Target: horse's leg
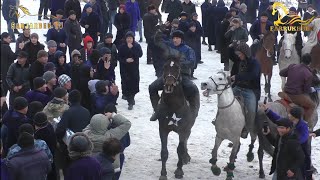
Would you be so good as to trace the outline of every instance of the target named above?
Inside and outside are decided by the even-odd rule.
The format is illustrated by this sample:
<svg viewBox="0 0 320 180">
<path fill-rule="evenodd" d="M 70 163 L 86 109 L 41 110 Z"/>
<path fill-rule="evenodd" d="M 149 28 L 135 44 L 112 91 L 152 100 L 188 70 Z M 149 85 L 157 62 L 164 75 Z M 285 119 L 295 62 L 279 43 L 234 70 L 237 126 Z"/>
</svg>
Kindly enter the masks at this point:
<svg viewBox="0 0 320 180">
<path fill-rule="evenodd" d="M 187 153 L 187 150 L 186 143 L 190 135 L 191 131 L 190 129 L 189 131 L 187 131 L 179 133 L 179 144 L 177 149 L 178 159 L 177 168 L 175 172 L 174 171 L 175 177 L 175 178 L 179 179 L 183 178 L 184 173 L 182 169 L 183 165 L 183 160 Z"/>
<path fill-rule="evenodd" d="M 212 164 L 211 169 L 214 175 L 219 176 L 221 173 L 221 169 L 216 165 L 217 159 L 217 154 L 219 147 L 221 144 L 223 140 L 223 139 L 218 136 L 217 135 L 215 139 L 215 143 L 214 147 L 212 151 L 212 157 L 209 162 Z"/>
<path fill-rule="evenodd" d="M 268 102 L 273 102 L 273 101 L 271 97 L 271 81 L 272 75 L 269 75 L 268 78 L 268 85 L 269 83 L 268 89 L 269 87 L 268 92 Z"/>
<path fill-rule="evenodd" d="M 281 83 L 282 92 L 284 89 L 285 84 L 286 82 L 286 78 L 285 77 L 281 77 L 282 85 Z"/>
<path fill-rule="evenodd" d="M 182 160 L 184 165 L 188 164 L 190 162 L 191 158 L 189 154 L 188 155 L 188 150 L 187 145 L 188 139 L 190 135 L 190 133 L 187 139 L 186 139 L 184 143 L 184 147 L 186 151 L 184 155 Z"/>
<path fill-rule="evenodd" d="M 266 95 L 268 93 L 267 90 L 268 90 L 267 87 L 268 84 L 267 79 L 267 75 L 263 74 L 264 76 L 265 81 L 265 85 L 264 90 Z"/>
<path fill-rule="evenodd" d="M 236 141 L 232 143 L 234 143 L 229 159 L 229 163 L 227 165 L 227 176 L 226 180 L 232 180 L 234 176 L 233 173 L 234 168 L 235 170 L 235 165 L 234 165 L 236 157 L 240 147 L 239 148 L 240 144 L 240 138 Z"/>
<path fill-rule="evenodd" d="M 253 151 L 254 145 L 255 142 L 257 137 L 256 133 L 252 132 L 250 132 L 251 140 L 251 144 L 249 146 L 249 150 L 247 154 L 247 160 L 248 162 L 252 162 L 253 158 L 254 160 L 254 155 L 252 151 Z"/>
<path fill-rule="evenodd" d="M 168 151 L 167 146 L 168 136 L 169 132 L 167 130 L 163 130 L 159 128 L 161 143 L 161 158 L 162 164 L 161 175 L 159 179 L 160 180 L 167 180 L 167 179 L 166 162 L 168 158 Z M 161 126 L 160 122 L 159 125 Z"/>
<path fill-rule="evenodd" d="M 264 138 L 260 136 L 262 135 L 259 135 L 259 145 L 258 151 L 259 167 L 259 178 L 265 178 L 265 175 L 263 167 L 263 158 L 264 154 L 263 145 L 261 144 L 262 140 L 261 142 L 260 138 Z"/>
</svg>

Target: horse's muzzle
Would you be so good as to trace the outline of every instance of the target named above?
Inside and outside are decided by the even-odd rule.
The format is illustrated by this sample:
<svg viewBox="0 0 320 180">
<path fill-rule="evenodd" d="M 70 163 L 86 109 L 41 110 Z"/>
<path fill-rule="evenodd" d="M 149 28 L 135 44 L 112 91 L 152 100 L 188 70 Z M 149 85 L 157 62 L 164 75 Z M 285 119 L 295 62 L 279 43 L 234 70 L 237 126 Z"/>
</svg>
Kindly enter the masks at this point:
<svg viewBox="0 0 320 180">
<path fill-rule="evenodd" d="M 205 90 L 207 87 L 207 83 L 201 83 L 201 90 Z"/>
</svg>

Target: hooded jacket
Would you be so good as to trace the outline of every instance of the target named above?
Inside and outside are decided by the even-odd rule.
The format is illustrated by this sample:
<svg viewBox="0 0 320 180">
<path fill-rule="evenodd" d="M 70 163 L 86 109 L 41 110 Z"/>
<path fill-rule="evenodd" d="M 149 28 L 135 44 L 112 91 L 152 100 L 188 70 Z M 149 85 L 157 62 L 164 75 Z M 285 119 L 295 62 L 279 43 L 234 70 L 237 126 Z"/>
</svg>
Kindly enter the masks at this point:
<svg viewBox="0 0 320 180">
<path fill-rule="evenodd" d="M 68 109 L 69 109 L 69 105 L 66 104 L 64 100 L 56 97 L 55 97 L 44 107 L 43 111 L 47 116 L 48 122 L 53 123 L 53 119 L 56 118 L 61 117 L 64 112 Z"/>
<path fill-rule="evenodd" d="M 84 47 L 82 49 L 81 48 L 79 52 L 81 53 L 81 58 L 84 62 L 84 63 L 89 60 L 91 54 L 93 49 L 94 42 L 91 36 L 87 35 L 83 40 Z M 88 42 L 92 42 L 92 44 L 93 44 L 91 49 L 87 49 L 87 44 Z"/>
</svg>

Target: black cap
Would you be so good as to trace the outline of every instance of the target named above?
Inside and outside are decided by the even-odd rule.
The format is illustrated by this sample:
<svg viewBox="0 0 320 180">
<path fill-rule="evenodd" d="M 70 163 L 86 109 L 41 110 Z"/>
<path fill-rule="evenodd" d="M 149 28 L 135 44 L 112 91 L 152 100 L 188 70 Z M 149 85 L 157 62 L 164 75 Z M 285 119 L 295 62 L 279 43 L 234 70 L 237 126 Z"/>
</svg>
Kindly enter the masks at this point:
<svg viewBox="0 0 320 180">
<path fill-rule="evenodd" d="M 106 32 L 105 39 L 108 38 L 113 38 L 113 34 L 111 33 L 107 33 Z"/>
<path fill-rule="evenodd" d="M 24 51 L 20 51 L 18 55 L 19 58 L 28 58 L 28 53 Z"/>
<path fill-rule="evenodd" d="M 48 121 L 47 119 L 47 115 L 43 112 L 39 112 L 37 113 L 36 113 L 33 119 L 34 125 L 39 126 L 37 127 L 42 127 L 46 125 L 47 125 Z"/>
<path fill-rule="evenodd" d="M 58 15 L 64 15 L 64 11 L 62 9 L 58 9 L 56 12 L 56 15 L 60 14 Z"/>
<path fill-rule="evenodd" d="M 37 77 L 33 79 L 33 83 L 34 89 L 37 89 L 41 87 L 46 84 L 46 81 L 41 77 Z"/>
<path fill-rule="evenodd" d="M 293 127 L 293 123 L 287 118 L 280 118 L 282 119 L 278 120 L 276 124 L 279 126 L 281 126 L 289 128 Z"/>
<path fill-rule="evenodd" d="M 26 98 L 22 97 L 16 97 L 14 100 L 14 109 L 17 110 L 21 110 L 27 107 L 28 107 L 28 102 Z"/>
<path fill-rule="evenodd" d="M 117 113 L 117 109 L 115 105 L 111 103 L 112 104 L 108 104 L 105 106 L 104 113 Z"/>
<path fill-rule="evenodd" d="M 69 16 L 72 15 L 76 15 L 76 12 L 74 10 L 70 10 L 69 12 Z"/>
<path fill-rule="evenodd" d="M 28 133 L 32 135 L 34 134 L 34 129 L 32 125 L 28 123 L 25 123 L 21 125 L 18 130 L 19 134 L 23 133 L 24 132 Z"/>
<path fill-rule="evenodd" d="M 1 40 L 5 39 L 3 38 L 7 38 L 11 35 L 7 32 L 3 32 L 1 35 Z"/>
<path fill-rule="evenodd" d="M 172 38 L 177 37 L 182 39 L 183 41 L 184 37 L 184 32 L 183 32 L 180 30 L 176 30 L 172 32 L 171 35 Z"/>
<path fill-rule="evenodd" d="M 260 17 L 264 17 L 262 16 L 267 17 L 268 17 L 268 13 L 266 12 L 262 12 L 260 16 Z"/>
<path fill-rule="evenodd" d="M 188 14 L 186 12 L 182 11 L 179 16 L 180 17 L 184 16 L 188 17 Z"/>
<path fill-rule="evenodd" d="M 67 94 L 67 90 L 66 89 L 61 87 L 58 87 L 54 89 L 54 97 L 58 98 L 62 98 Z"/>
</svg>

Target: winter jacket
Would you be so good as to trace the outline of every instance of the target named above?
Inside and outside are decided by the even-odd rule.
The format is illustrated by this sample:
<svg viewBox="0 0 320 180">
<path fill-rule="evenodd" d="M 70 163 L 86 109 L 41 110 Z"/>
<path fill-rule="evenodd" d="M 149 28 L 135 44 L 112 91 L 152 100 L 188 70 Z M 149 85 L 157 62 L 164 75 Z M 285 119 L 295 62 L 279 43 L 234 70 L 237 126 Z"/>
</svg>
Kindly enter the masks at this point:
<svg viewBox="0 0 320 180">
<path fill-rule="evenodd" d="M 78 85 L 78 89 L 81 93 L 82 94 L 81 103 L 82 106 L 87 109 L 90 110 L 91 106 L 90 92 L 88 87 L 88 83 L 91 79 L 90 72 L 92 67 L 87 66 L 89 65 L 85 65 L 80 67 L 80 75 L 79 80 L 80 80 Z"/>
<path fill-rule="evenodd" d="M 242 22 L 242 27 L 246 29 L 247 30 L 248 30 L 247 25 L 247 23 L 246 14 L 241 11 L 238 13 L 238 15 Z"/>
<path fill-rule="evenodd" d="M 144 35 L 147 41 L 151 39 L 151 35 L 152 37 L 155 33 L 156 31 L 156 26 L 158 23 L 158 16 L 157 16 L 153 14 L 148 12 L 149 13 L 146 13 L 143 17 L 143 23 L 144 31 Z"/>
<path fill-rule="evenodd" d="M 17 143 L 18 138 L 19 134 L 19 128 L 22 124 L 30 122 L 28 118 L 24 115 L 12 109 L 9 109 L 4 115 L 2 119 L 3 126 L 4 125 L 5 125 L 7 129 L 7 136 L 6 142 L 3 142 L 3 153 L 5 157 L 8 152 L 8 149 L 13 145 Z"/>
<path fill-rule="evenodd" d="M 262 12 L 265 12 L 269 6 L 269 0 L 260 0 L 260 3 L 258 11 L 259 13 L 258 12 L 258 17 L 260 17 Z"/>
<path fill-rule="evenodd" d="M 118 50 L 120 46 L 123 42 L 124 44 L 124 39 L 125 35 L 130 29 L 131 22 L 130 15 L 126 12 L 122 13 L 124 14 L 118 13 L 115 16 L 114 24 L 117 29 L 116 40 L 115 38 L 114 44 L 117 46 Z"/>
<path fill-rule="evenodd" d="M 96 49 L 99 50 L 103 47 L 105 47 L 111 50 L 111 63 L 113 66 L 114 67 L 118 66 L 117 65 L 118 57 L 118 51 L 116 45 L 113 43 L 109 44 L 102 42 L 98 44 Z"/>
<path fill-rule="evenodd" d="M 208 23 L 207 23 L 209 19 L 208 16 L 208 12 L 209 8 L 213 5 L 209 2 L 207 1 L 209 0 L 206 0 L 201 6 L 202 23 L 202 24 L 204 31 L 205 38 L 206 37 L 208 37 Z"/>
<path fill-rule="evenodd" d="M 28 53 L 28 57 L 27 60 L 29 64 L 31 64 L 37 60 L 37 54 L 40 50 L 44 50 L 45 46 L 38 41 L 37 44 L 33 44 L 30 40 L 30 42 L 26 43 L 23 49 L 21 50 L 26 52 Z"/>
<path fill-rule="evenodd" d="M 87 49 L 87 43 L 89 42 L 93 42 L 94 44 L 93 40 L 94 41 L 92 37 L 90 36 L 86 36 L 83 40 L 84 47 L 79 50 L 79 51 L 81 54 L 81 58 L 84 62 L 85 63 L 90 60 L 90 56 L 92 52 L 93 48 L 93 46 L 91 49 Z"/>
<path fill-rule="evenodd" d="M 191 21 L 188 19 L 184 20 L 180 19 L 179 22 L 178 30 L 180 30 L 185 33 L 189 30 L 189 25 Z"/>
<path fill-rule="evenodd" d="M 67 37 L 67 45 L 71 47 L 75 47 L 77 49 L 81 47 L 82 35 L 82 34 L 79 22 L 76 20 L 72 20 L 69 18 L 65 21 L 64 27 Z"/>
<path fill-rule="evenodd" d="M 8 170 L 10 178 L 17 180 L 46 180 L 47 175 L 51 170 L 51 164 L 48 157 L 47 156 L 43 150 L 37 149 L 34 147 L 30 147 L 32 148 L 27 148 L 23 149 L 14 157 L 10 160 L 8 162 Z"/>
<path fill-rule="evenodd" d="M 64 48 L 60 46 L 60 43 L 64 43 L 67 44 L 67 37 L 66 33 L 64 29 L 57 30 L 54 28 L 52 28 L 48 30 L 47 35 L 47 43 L 50 40 L 54 40 L 57 44 L 57 50 L 63 51 L 64 52 L 66 51 L 66 47 L 64 47 Z"/>
<path fill-rule="evenodd" d="M 258 61 L 252 58 L 248 58 L 245 60 L 240 62 L 239 67 L 239 69 L 235 76 L 235 85 L 243 88 L 252 89 L 252 90 L 259 89 L 260 91 L 260 77 L 261 69 L 260 65 Z"/>
<path fill-rule="evenodd" d="M 29 66 L 29 64 L 26 64 L 22 67 L 17 61 L 16 63 L 12 63 L 10 66 L 6 76 L 6 81 L 10 90 L 13 90 L 14 86 L 18 86 L 22 85 L 22 90 L 21 88 L 20 92 L 25 92 L 21 94 L 24 94 L 31 89 L 31 87 L 29 79 L 30 75 Z"/>
<path fill-rule="evenodd" d="M 119 53 L 120 71 L 122 83 L 122 89 L 124 94 L 128 97 L 128 96 L 132 96 L 138 93 L 139 91 L 140 74 L 139 71 L 139 58 L 141 58 L 143 54 L 141 47 L 137 42 L 133 42 L 133 48 L 129 49 L 126 43 L 122 44 L 119 48 Z M 127 58 L 131 58 L 135 61 L 131 63 L 126 62 Z"/>
<path fill-rule="evenodd" d="M 33 79 L 37 77 L 42 77 L 44 73 L 44 65 L 37 60 L 31 64 L 30 69 L 30 85 L 31 89 L 34 89 L 33 83 Z"/>
<path fill-rule="evenodd" d="M 270 173 L 270 175 L 276 171 L 277 173 L 277 179 L 286 180 L 287 180 L 291 179 L 287 177 L 287 172 L 288 170 L 292 171 L 295 175 L 294 178 L 299 180 L 302 179 L 300 170 L 304 163 L 304 153 L 300 145 L 297 137 L 294 133 L 290 132 L 288 132 L 290 133 L 281 137 L 277 136 L 276 140 L 270 133 L 267 136 L 267 137 L 269 141 L 275 148 L 275 150 L 273 156 L 272 165 Z"/>
<path fill-rule="evenodd" d="M 60 9 L 64 10 L 65 1 L 67 0 L 51 0 L 51 5 L 49 9 L 50 9 L 51 13 L 51 15 L 55 15 L 54 16 L 56 15 L 56 11 Z"/>
<path fill-rule="evenodd" d="M 259 35 L 263 34 L 262 33 L 261 28 L 261 23 L 260 19 L 258 20 L 256 20 L 253 24 L 250 29 L 250 34 L 253 40 L 257 39 L 260 40 Z M 266 23 L 265 29 L 267 32 L 270 31 L 270 27 L 273 26 L 272 22 L 268 21 Z"/>
<path fill-rule="evenodd" d="M 185 34 L 185 41 L 186 45 L 190 46 L 194 51 L 196 56 L 196 62 L 198 63 L 201 59 L 201 39 L 202 31 L 201 33 L 196 31 L 194 32 L 193 32 L 190 30 L 188 30 Z"/>
<path fill-rule="evenodd" d="M 83 158 L 76 160 L 67 168 L 65 179 L 68 180 L 99 180 L 101 179 L 102 169 L 101 165 L 99 163 L 95 158 L 91 157 L 83 157 Z"/>
<path fill-rule="evenodd" d="M 294 133 L 298 136 L 300 144 L 303 144 L 307 142 L 309 137 L 309 131 L 307 123 L 304 120 L 300 119 L 298 123 L 295 125 L 294 129 Z M 277 114 L 270 109 L 268 109 L 265 111 L 267 116 L 273 123 L 277 124 L 277 120 L 278 122 L 282 117 Z"/>
<path fill-rule="evenodd" d="M 53 119 L 56 118 L 61 117 L 64 112 L 69 109 L 69 105 L 62 99 L 54 97 L 44 108 L 43 111 L 47 116 L 48 122 L 53 123 Z"/>
<path fill-rule="evenodd" d="M 12 51 L 10 45 L 7 43 L 3 41 L 1 43 L 1 80 L 5 82 L 2 83 L 2 88 L 4 88 L 4 92 L 7 93 L 9 87 L 5 81 L 7 73 L 9 69 L 9 66 L 13 63 L 16 58 L 16 54 Z"/>
<path fill-rule="evenodd" d="M 100 153 L 96 155 L 95 158 L 101 164 L 102 170 L 102 176 L 101 180 L 113 180 L 114 176 L 114 169 L 112 164 L 115 160 L 111 157 L 103 153 Z"/>
<path fill-rule="evenodd" d="M 104 80 L 108 80 L 110 82 L 115 82 L 115 73 L 114 69 L 115 69 L 113 65 L 111 64 L 109 68 L 110 69 L 106 69 L 104 66 L 104 61 L 102 60 L 100 60 L 97 66 L 97 72 L 95 74 L 95 79 Z"/>
<path fill-rule="evenodd" d="M 167 21 L 172 22 L 173 19 L 179 18 L 179 16 L 183 9 L 182 10 L 182 5 L 180 1 L 178 0 L 173 0 L 175 1 L 168 0 L 168 1 L 165 7 L 165 12 L 168 13 L 169 13 L 168 16 Z"/>
<path fill-rule="evenodd" d="M 230 39 L 232 43 L 234 41 L 247 42 L 248 40 L 248 34 L 246 30 L 242 27 L 240 27 L 234 30 L 235 31 L 229 30 L 225 33 L 225 37 Z"/>
<path fill-rule="evenodd" d="M 191 14 L 196 12 L 195 5 L 196 4 L 194 4 L 190 1 L 187 5 L 184 1 L 182 4 L 182 10 L 188 14 L 188 18 L 190 19 L 192 18 Z"/>
<path fill-rule="evenodd" d="M 100 17 L 99 19 L 98 13 L 97 15 L 94 11 L 89 14 L 86 13 L 82 15 L 80 23 L 83 28 L 85 28 L 85 32 L 86 33 L 88 33 L 93 39 L 96 43 L 96 41 L 95 37 L 97 37 L 97 33 L 100 32 L 101 24 Z M 86 29 L 85 26 L 85 25 L 89 25 L 88 29 L 87 27 Z M 84 10 L 85 12 L 85 9 Z"/>
<path fill-rule="evenodd" d="M 59 63 L 59 59 L 61 56 L 65 56 L 65 54 L 64 53 L 60 51 L 59 53 L 59 51 L 55 53 L 54 58 L 54 62 L 56 69 L 56 73 L 55 73 L 57 77 L 58 77 L 63 74 L 70 75 L 70 68 L 69 64 L 66 63 L 66 57 L 64 63 L 62 64 Z"/>
<path fill-rule="evenodd" d="M 247 6 L 247 22 L 252 24 L 256 19 L 257 17 L 257 10 L 259 6 L 259 0 L 245 0 L 244 2 Z"/>
<path fill-rule="evenodd" d="M 130 28 L 132 32 L 136 32 L 135 31 L 137 28 L 137 24 L 138 22 L 141 18 L 140 13 L 140 9 L 138 3 L 139 2 L 136 2 L 132 3 L 131 0 L 128 0 L 125 5 L 126 7 L 126 11 L 129 15 L 130 16 L 130 20 L 131 24 L 130 23 Z"/>
<path fill-rule="evenodd" d="M 284 88 L 284 91 L 289 94 L 294 95 L 306 94 L 310 93 L 311 84 L 312 84 L 313 75 L 309 67 L 303 64 L 291 64 L 286 68 L 280 71 L 280 76 L 285 77 L 287 77 L 287 81 Z"/>
<path fill-rule="evenodd" d="M 102 152 L 102 148 L 103 142 L 111 138 L 115 138 L 119 140 L 121 140 L 128 132 L 131 127 L 131 123 L 128 119 L 123 116 L 119 114 L 116 114 L 112 115 L 112 124 L 115 128 L 110 129 L 110 122 L 107 117 L 101 114 L 97 114 L 95 118 L 94 116 L 87 127 L 83 129 L 83 132 L 88 135 L 89 138 L 92 142 L 94 146 L 93 153 L 95 153 Z"/>
<path fill-rule="evenodd" d="M 1 10 L 2 8 L 2 13 L 3 17 L 6 21 L 11 20 L 15 20 L 19 19 L 17 17 L 16 10 L 17 12 L 17 0 L 3 0 L 2 6 Z"/>
<path fill-rule="evenodd" d="M 54 58 L 55 53 L 50 53 L 52 52 L 48 51 L 48 62 L 56 63 L 55 62 L 55 56 Z"/>
<path fill-rule="evenodd" d="M 88 66 L 86 65 L 82 63 L 82 64 L 79 65 L 75 64 L 71 64 L 70 67 L 70 77 L 72 80 L 72 89 L 79 89 L 80 79 L 81 70 L 82 68 L 80 67 L 84 66 Z"/>
<path fill-rule="evenodd" d="M 49 122 L 45 127 L 42 127 L 38 129 L 36 129 L 34 135 L 35 139 L 40 139 L 44 141 L 45 141 L 49 148 L 52 154 L 54 155 L 55 153 L 57 142 L 57 141 L 53 127 Z"/>
<path fill-rule="evenodd" d="M 221 38 L 224 37 L 224 33 L 228 30 L 224 28 L 222 24 L 223 19 L 224 21 L 225 16 L 228 11 L 228 9 L 223 1 L 219 1 L 217 4 L 217 7 L 212 6 L 208 11 L 209 11 L 208 18 L 208 43 L 211 45 L 215 45 L 215 49 L 222 51 L 221 50 L 221 46 L 225 45 L 223 44 L 221 44 Z"/>
<path fill-rule="evenodd" d="M 108 4 L 108 6 L 109 10 L 113 11 L 117 10 L 117 9 L 119 6 L 120 5 L 118 0 L 107 0 Z"/>
<path fill-rule="evenodd" d="M 29 105 L 32 102 L 37 101 L 41 102 L 43 106 L 46 106 L 49 101 L 50 101 L 50 97 L 42 92 L 41 92 L 37 90 L 31 90 L 26 93 L 25 97 L 28 101 Z"/>
<path fill-rule="evenodd" d="M 68 0 L 65 2 L 64 9 L 64 13 L 65 13 L 64 17 L 69 17 L 69 12 L 72 10 L 76 12 L 76 16 L 79 21 L 81 17 L 81 9 L 80 2 L 77 0 Z"/>
<path fill-rule="evenodd" d="M 26 44 L 26 43 L 30 42 L 30 36 L 28 37 L 26 37 L 22 32 L 16 40 L 16 46 L 15 51 L 18 52 L 19 50 L 23 50 L 21 49 L 19 49 L 19 44 L 23 42 Z"/>
<path fill-rule="evenodd" d="M 105 109 L 106 105 L 111 104 L 115 104 L 114 97 L 110 92 L 107 94 L 96 93 L 98 92 L 91 94 L 91 113 L 92 115 L 99 114 L 103 114 Z"/>
</svg>

